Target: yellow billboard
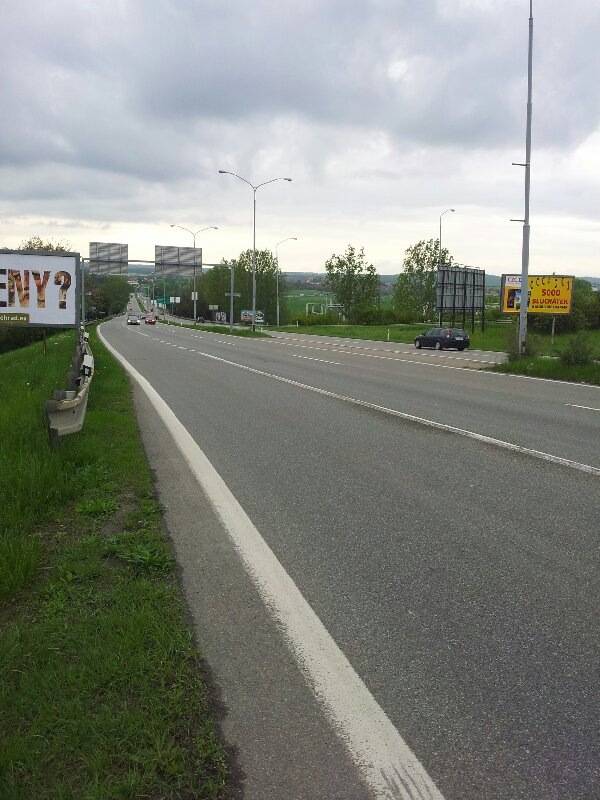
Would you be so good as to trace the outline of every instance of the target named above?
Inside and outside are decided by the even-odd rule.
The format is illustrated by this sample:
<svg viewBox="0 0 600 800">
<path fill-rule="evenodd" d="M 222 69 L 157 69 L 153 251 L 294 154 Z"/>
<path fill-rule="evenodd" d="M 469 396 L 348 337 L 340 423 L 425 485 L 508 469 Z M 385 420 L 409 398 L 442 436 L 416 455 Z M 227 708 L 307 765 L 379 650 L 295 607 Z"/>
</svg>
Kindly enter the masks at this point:
<svg viewBox="0 0 600 800">
<path fill-rule="evenodd" d="M 528 275 L 528 313 L 538 313 L 555 315 L 571 313 L 574 276 L 544 275 Z M 520 312 L 521 298 L 521 275 L 503 275 L 502 279 L 500 303 L 501 312 L 508 314 Z"/>
</svg>

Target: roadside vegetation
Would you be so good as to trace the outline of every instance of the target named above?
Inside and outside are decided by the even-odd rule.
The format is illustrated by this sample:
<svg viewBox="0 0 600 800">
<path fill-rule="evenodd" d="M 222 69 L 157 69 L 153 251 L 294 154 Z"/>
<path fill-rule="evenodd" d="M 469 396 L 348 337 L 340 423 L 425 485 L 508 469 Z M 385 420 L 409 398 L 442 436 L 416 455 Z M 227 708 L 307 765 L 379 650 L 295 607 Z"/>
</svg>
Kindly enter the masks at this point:
<svg viewBox="0 0 600 800">
<path fill-rule="evenodd" d="M 264 338 L 268 335 L 260 331 L 252 331 L 251 327 L 245 328 L 234 327 L 230 332 L 229 325 L 213 325 L 204 323 L 194 326 L 193 323 L 167 322 L 166 320 L 158 319 L 158 323 L 175 327 L 180 327 L 189 328 L 201 332 L 216 333 L 220 334 L 238 336 L 250 338 Z"/>
<path fill-rule="evenodd" d="M 74 333 L 54 335 L 44 357 L 41 342 L 0 356 L 2 411 L 0 418 L 0 493 L 4 499 L 0 527 L 0 796 L 4 800 L 120 800 L 144 797 L 178 799 L 225 798 L 228 763 L 216 732 L 208 690 L 202 678 L 202 667 L 185 615 L 184 604 L 134 414 L 129 384 L 123 371 L 91 333 L 96 365 L 84 432 L 65 438 L 55 450 L 49 447 L 42 410 L 44 401 L 63 383 L 74 345 Z"/>
</svg>

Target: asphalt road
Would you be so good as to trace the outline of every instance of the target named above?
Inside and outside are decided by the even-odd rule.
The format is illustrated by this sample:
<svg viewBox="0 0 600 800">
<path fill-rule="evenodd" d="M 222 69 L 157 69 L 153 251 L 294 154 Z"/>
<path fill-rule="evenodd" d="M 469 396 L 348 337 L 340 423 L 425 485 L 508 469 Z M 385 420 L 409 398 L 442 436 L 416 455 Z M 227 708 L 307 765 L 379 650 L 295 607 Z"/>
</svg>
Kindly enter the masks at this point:
<svg viewBox="0 0 600 800">
<path fill-rule="evenodd" d="M 600 786 L 598 665 L 600 476 L 411 421 L 339 396 L 446 424 L 596 468 L 600 467 L 600 389 L 484 373 L 442 355 L 420 355 L 396 346 L 366 350 L 338 342 L 289 337 L 247 340 L 159 325 L 127 328 L 121 318 L 103 325 L 103 334 L 152 384 L 203 449 L 365 684 L 427 770 L 446 800 L 532 800 L 593 800 Z"/>
</svg>

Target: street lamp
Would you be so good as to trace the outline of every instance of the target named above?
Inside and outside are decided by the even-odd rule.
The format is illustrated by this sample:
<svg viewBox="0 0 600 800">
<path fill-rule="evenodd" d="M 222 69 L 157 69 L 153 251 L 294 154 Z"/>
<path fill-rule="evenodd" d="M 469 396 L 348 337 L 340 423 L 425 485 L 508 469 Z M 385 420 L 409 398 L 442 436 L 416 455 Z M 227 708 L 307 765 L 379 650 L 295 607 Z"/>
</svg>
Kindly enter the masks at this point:
<svg viewBox="0 0 600 800">
<path fill-rule="evenodd" d="M 279 291 L 279 272 L 278 249 L 280 245 L 288 241 L 298 241 L 297 237 L 289 237 L 280 241 L 276 245 L 276 258 L 275 258 L 277 267 L 276 278 L 276 324 L 278 328 L 280 324 L 280 314 Z"/>
<path fill-rule="evenodd" d="M 252 330 L 255 331 L 256 303 L 256 192 L 261 187 L 274 182 L 282 180 L 290 182 L 293 180 L 288 177 L 278 177 L 263 182 L 257 185 L 253 185 L 250 181 L 233 172 L 224 170 L 219 170 L 219 174 L 225 174 L 233 176 L 250 186 L 253 191 L 253 252 L 252 275 Z"/>
<path fill-rule="evenodd" d="M 442 252 L 442 218 L 445 214 L 450 212 L 452 213 L 456 212 L 454 208 L 449 208 L 444 211 L 440 214 L 439 221 L 439 243 L 438 266 L 438 270 L 441 266 Z"/>
<path fill-rule="evenodd" d="M 192 235 L 193 239 L 193 248 L 196 249 L 196 236 L 200 233 L 209 230 L 218 230 L 218 226 L 211 226 L 205 227 L 194 232 L 192 230 L 177 224 L 170 224 L 170 227 L 174 228 L 178 228 Z M 196 325 L 197 316 L 196 309 L 197 296 L 196 289 L 196 258 L 194 252 L 193 257 L 193 305 L 194 325 Z"/>
</svg>

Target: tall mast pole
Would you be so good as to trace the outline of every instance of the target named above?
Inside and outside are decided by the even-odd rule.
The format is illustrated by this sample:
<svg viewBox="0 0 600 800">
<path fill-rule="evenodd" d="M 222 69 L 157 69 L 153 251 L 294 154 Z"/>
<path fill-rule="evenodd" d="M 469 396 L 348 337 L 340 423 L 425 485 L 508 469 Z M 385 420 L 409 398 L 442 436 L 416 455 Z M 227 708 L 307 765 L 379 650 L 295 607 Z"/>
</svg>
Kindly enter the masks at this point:
<svg viewBox="0 0 600 800">
<path fill-rule="evenodd" d="M 519 323 L 519 353 L 525 356 L 527 347 L 527 316 L 529 292 L 528 287 L 529 261 L 530 231 L 530 187 L 531 153 L 532 107 L 532 68 L 533 46 L 533 0 L 530 0 L 529 35 L 528 66 L 528 89 L 525 168 L 525 210 L 523 224 L 522 259 L 521 288 L 521 297 Z"/>
</svg>

